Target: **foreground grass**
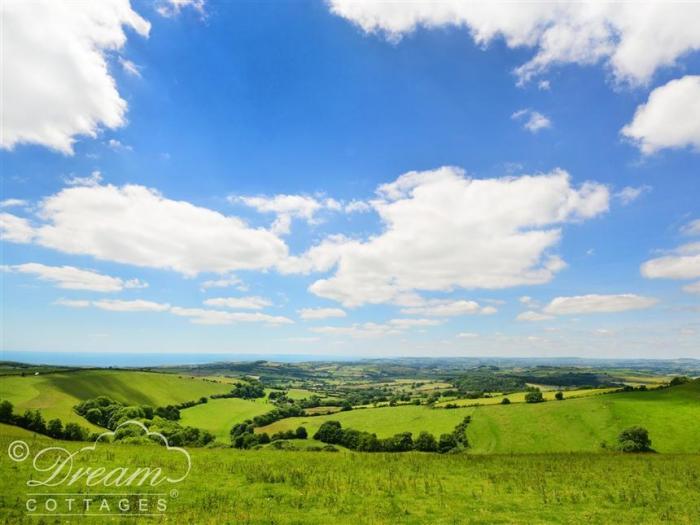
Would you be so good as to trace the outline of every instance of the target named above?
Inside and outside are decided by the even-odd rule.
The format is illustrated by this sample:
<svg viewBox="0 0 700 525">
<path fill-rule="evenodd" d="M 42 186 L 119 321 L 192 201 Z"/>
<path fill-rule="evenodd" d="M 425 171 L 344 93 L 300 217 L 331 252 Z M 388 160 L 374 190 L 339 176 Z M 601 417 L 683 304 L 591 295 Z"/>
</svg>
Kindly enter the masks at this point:
<svg viewBox="0 0 700 525">
<path fill-rule="evenodd" d="M 190 476 L 177 486 L 178 498 L 169 500 L 166 516 L 141 519 L 159 523 L 224 524 L 313 524 L 330 523 L 374 524 L 495 524 L 588 523 L 653 524 L 661 523 L 692 524 L 700 523 L 700 455 L 650 455 L 585 454 L 502 456 L 443 455 L 414 453 L 380 454 L 262 451 L 239 451 L 231 449 L 191 449 L 192 469 Z M 31 462 L 12 463 L 5 452 L 10 441 L 17 437 L 0 435 L 2 477 L 0 481 L 0 523 L 42 523 L 42 518 L 24 516 L 25 481 L 30 477 Z M 108 467 L 137 464 L 168 465 L 168 453 L 160 446 L 103 445 L 94 452 L 90 464 Z M 134 523 L 134 518 L 79 517 L 75 523 Z M 28 439 L 32 451 L 48 443 L 44 438 Z M 43 519 L 43 523 L 65 522 L 53 517 Z M 62 445 L 72 450 L 80 445 L 70 443 Z M 92 488 L 92 496 L 101 491 Z"/>
<path fill-rule="evenodd" d="M 15 407 L 15 413 L 20 413 L 27 409 L 40 409 L 45 419 L 60 418 L 64 423 L 73 421 L 93 430 L 99 429 L 74 413 L 73 408 L 80 401 L 104 395 L 127 404 L 148 404 L 154 406 L 173 404 L 196 399 L 213 393 L 224 393 L 230 390 L 230 385 L 223 384 L 170 374 L 129 371 L 87 370 L 63 373 L 56 373 L 34 376 L 8 376 L 0 378 L 0 399 L 9 400 Z"/>
</svg>

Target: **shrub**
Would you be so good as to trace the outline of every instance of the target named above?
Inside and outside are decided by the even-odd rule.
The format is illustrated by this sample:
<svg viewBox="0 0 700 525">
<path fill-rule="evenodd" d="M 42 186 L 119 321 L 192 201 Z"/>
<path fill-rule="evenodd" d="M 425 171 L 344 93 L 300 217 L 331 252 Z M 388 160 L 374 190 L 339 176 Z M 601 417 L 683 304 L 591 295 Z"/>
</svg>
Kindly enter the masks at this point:
<svg viewBox="0 0 700 525">
<path fill-rule="evenodd" d="M 438 443 L 433 435 L 423 430 L 419 435 L 415 442 L 415 449 L 419 451 L 428 452 L 436 452 L 438 449 Z"/>
<path fill-rule="evenodd" d="M 511 404 L 511 402 L 508 397 L 504 397 L 501 401 L 501 404 L 506 405 Z"/>
<path fill-rule="evenodd" d="M 439 439 L 438 444 L 438 452 L 445 453 L 457 447 L 457 442 L 452 434 L 442 434 Z"/>
<path fill-rule="evenodd" d="M 671 386 L 676 386 L 684 384 L 690 382 L 691 380 L 689 377 L 685 376 L 677 376 L 672 378 L 669 384 Z"/>
<path fill-rule="evenodd" d="M 557 391 L 555 394 L 555 399 L 560 401 L 564 399 L 564 395 L 562 391 Z"/>
<path fill-rule="evenodd" d="M 618 441 L 619 449 L 624 452 L 647 452 L 651 451 L 651 440 L 649 437 L 647 429 L 638 426 L 634 426 L 626 429 L 621 432 L 618 437 Z"/>
<path fill-rule="evenodd" d="M 534 389 L 527 392 L 525 396 L 525 401 L 528 403 L 539 403 L 545 401 L 542 392 L 538 389 Z"/>
<path fill-rule="evenodd" d="M 301 426 L 296 429 L 295 433 L 295 437 L 298 439 L 307 439 L 308 435 L 306 428 L 305 428 Z"/>
</svg>

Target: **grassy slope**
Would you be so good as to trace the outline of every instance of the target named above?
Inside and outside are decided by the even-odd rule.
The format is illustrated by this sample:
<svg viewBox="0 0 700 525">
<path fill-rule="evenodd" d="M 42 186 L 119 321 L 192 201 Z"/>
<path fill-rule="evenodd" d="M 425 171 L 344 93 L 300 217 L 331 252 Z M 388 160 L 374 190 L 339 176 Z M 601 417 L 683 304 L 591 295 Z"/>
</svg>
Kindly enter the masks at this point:
<svg viewBox="0 0 700 525">
<path fill-rule="evenodd" d="M 473 408 L 446 409 L 431 409 L 425 406 L 403 405 L 402 406 L 378 408 L 372 409 L 360 409 L 321 416 L 288 418 L 259 429 L 260 432 L 264 431 L 270 433 L 286 430 L 295 429 L 300 426 L 305 426 L 311 437 L 323 422 L 329 420 L 340 421 L 343 426 L 375 433 L 380 437 L 387 437 L 403 431 L 411 431 L 416 435 L 421 431 L 426 430 L 437 435 L 450 432 L 467 415 L 473 413 Z"/>
<path fill-rule="evenodd" d="M 107 395 L 119 401 L 136 404 L 149 404 L 155 406 L 170 404 L 196 399 L 204 395 L 227 392 L 231 386 L 167 374 L 124 371 L 90 370 L 86 371 L 29 376 L 0 377 L 0 399 L 7 399 L 14 404 L 16 413 L 29 409 L 40 409 L 47 420 L 56 417 L 61 418 L 64 423 L 74 421 L 94 430 L 98 429 L 73 412 L 73 406 L 80 401 L 102 395 Z"/>
<path fill-rule="evenodd" d="M 448 404 L 455 404 L 459 406 L 489 405 L 500 404 L 503 398 L 508 398 L 511 403 L 524 403 L 526 392 L 518 392 L 505 395 L 495 395 L 489 398 L 469 399 L 459 399 L 451 401 L 438 402 L 437 406 L 444 406 Z M 595 388 L 593 389 L 584 389 L 564 391 L 563 393 L 566 399 L 586 397 L 608 393 L 619 389 L 616 388 Z M 546 400 L 555 400 L 556 388 L 551 390 L 543 391 L 543 395 Z"/>
<path fill-rule="evenodd" d="M 700 382 L 696 381 L 691 384 L 655 391 L 622 393 L 538 404 L 519 404 L 476 408 L 468 433 L 474 452 L 485 453 L 497 452 L 508 453 L 583 451 L 598 451 L 603 440 L 611 444 L 622 429 L 634 425 L 640 425 L 648 428 L 655 449 L 660 452 L 700 452 Z"/>
<path fill-rule="evenodd" d="M 700 456 L 591 454 L 500 456 L 443 455 L 412 453 L 387 455 L 379 454 L 223 450 L 191 449 L 192 473 L 177 487 L 178 497 L 169 500 L 165 519 L 173 523 L 322 524 L 330 523 L 359 525 L 480 523 L 536 524 L 573 523 L 639 525 L 663 523 L 700 524 L 700 504 L 696 496 L 700 491 Z M 42 523 L 24 515 L 25 484 L 31 473 L 31 461 L 13 463 L 4 452 L 0 457 L 0 523 Z M 89 455 L 77 457 L 75 467 L 94 466 L 109 468 L 127 465 L 172 468 L 172 460 L 161 446 L 103 445 Z M 82 517 L 75 522 L 106 524 L 105 517 Z M 13 438 L 0 435 L 0 450 L 5 451 Z M 88 489 L 93 498 L 100 492 L 114 492 L 101 486 Z M 88 491 L 83 484 L 64 488 L 67 492 Z M 29 443 L 31 452 L 42 446 L 40 439 Z M 72 452 L 82 444 L 61 443 Z M 133 518 L 124 518 L 119 523 L 134 523 Z M 173 485 L 165 485 L 162 492 L 169 493 Z"/>
<path fill-rule="evenodd" d="M 419 432 L 426 429 L 436 435 L 451 431 L 467 414 L 472 414 L 473 420 L 468 431 L 473 453 L 599 452 L 602 440 L 612 444 L 621 430 L 632 425 L 640 425 L 649 429 L 654 448 L 660 452 L 700 453 L 700 381 L 688 385 L 655 391 L 610 394 L 533 404 L 492 405 L 455 409 L 432 409 L 422 406 L 404 406 L 357 410 L 316 417 L 289 418 L 258 429 L 271 433 L 305 426 L 311 436 L 325 420 L 338 420 L 346 427 L 373 432 L 382 438 L 403 431 Z"/>
<path fill-rule="evenodd" d="M 210 431 L 220 440 L 226 443 L 230 442 L 229 434 L 231 428 L 234 424 L 272 410 L 275 406 L 270 403 L 233 398 L 211 400 L 207 403 L 190 408 L 181 411 L 181 424 L 196 427 Z"/>
</svg>

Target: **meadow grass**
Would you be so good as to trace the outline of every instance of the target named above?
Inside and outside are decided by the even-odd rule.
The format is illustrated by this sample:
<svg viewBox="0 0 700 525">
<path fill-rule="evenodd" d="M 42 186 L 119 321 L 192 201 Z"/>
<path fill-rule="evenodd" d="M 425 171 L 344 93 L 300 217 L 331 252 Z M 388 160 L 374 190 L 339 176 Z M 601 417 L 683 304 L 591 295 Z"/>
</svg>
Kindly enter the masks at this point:
<svg viewBox="0 0 700 525">
<path fill-rule="evenodd" d="M 63 373 L 55 373 L 33 376 L 0 376 L 0 399 L 9 400 L 15 406 L 15 413 L 21 413 L 26 409 L 39 409 L 47 420 L 58 417 L 65 423 L 75 422 L 93 430 L 100 429 L 73 412 L 73 407 L 80 401 L 104 395 L 127 404 L 146 404 L 157 406 L 180 403 L 216 393 L 224 393 L 230 391 L 230 385 L 216 383 L 199 379 L 168 374 L 132 371 L 88 370 Z"/>
<path fill-rule="evenodd" d="M 304 426 L 311 437 L 323 422 L 328 420 L 339 421 L 345 427 L 376 433 L 378 437 L 389 437 L 399 432 L 410 431 L 416 435 L 424 430 L 437 435 L 451 432 L 465 417 L 473 412 L 473 408 L 445 409 L 432 409 L 426 406 L 406 405 L 401 406 L 362 409 L 358 409 L 321 416 L 306 416 L 283 419 L 264 427 L 260 427 L 257 431 L 262 432 L 275 433 L 281 431 L 294 430 L 300 426 Z"/>
<path fill-rule="evenodd" d="M 169 498 L 166 516 L 149 518 L 112 518 L 81 516 L 73 521 L 81 523 L 133 523 L 146 519 L 149 523 L 314 525 L 331 523 L 360 525 L 429 524 L 632 524 L 639 525 L 669 523 L 690 525 L 700 523 L 700 455 L 611 454 L 490 455 L 402 453 L 389 454 L 217 449 L 190 449 L 192 468 L 189 477 L 177 485 L 177 498 Z M 24 513 L 25 484 L 31 475 L 31 461 L 11 462 L 4 451 L 15 436 L 4 435 L 5 427 L 0 427 L 0 468 L 0 521 L 9 524 L 40 523 L 66 523 L 66 519 L 26 517 Z M 162 466 L 166 470 L 174 465 L 164 447 L 103 444 L 87 457 L 78 457 L 75 466 Z M 79 443 L 59 443 L 39 436 L 27 442 L 32 451 L 51 443 L 77 450 Z M 61 488 L 67 492 L 88 493 L 84 486 Z M 88 490 L 91 498 L 107 490 L 94 487 Z"/>
<path fill-rule="evenodd" d="M 217 439 L 226 443 L 230 443 L 230 428 L 235 424 L 273 410 L 275 406 L 271 403 L 234 398 L 224 398 L 222 399 L 210 399 L 207 403 L 198 405 L 181 411 L 181 424 L 207 430 L 215 435 Z"/>
<path fill-rule="evenodd" d="M 525 391 L 506 394 L 494 394 L 490 397 L 474 399 L 460 399 L 444 401 L 436 404 L 436 406 L 441 407 L 450 404 L 455 404 L 459 406 L 493 405 L 502 403 L 503 398 L 508 398 L 511 403 L 525 403 Z M 566 399 L 593 396 L 613 392 L 620 389 L 618 388 L 604 387 L 606 388 L 596 388 L 572 390 L 562 391 Z M 557 389 L 549 389 L 542 392 L 545 400 L 555 400 Z"/>
</svg>

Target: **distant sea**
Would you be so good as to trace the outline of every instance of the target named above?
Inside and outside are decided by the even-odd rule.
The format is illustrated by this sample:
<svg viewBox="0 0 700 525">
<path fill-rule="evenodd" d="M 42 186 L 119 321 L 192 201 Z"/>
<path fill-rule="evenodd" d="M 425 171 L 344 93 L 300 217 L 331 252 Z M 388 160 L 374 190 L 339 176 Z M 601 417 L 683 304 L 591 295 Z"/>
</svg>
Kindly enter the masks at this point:
<svg viewBox="0 0 700 525">
<path fill-rule="evenodd" d="M 199 353 L 195 354 L 179 353 L 107 353 L 57 352 L 32 352 L 4 351 L 0 354 L 0 360 L 36 364 L 89 367 L 149 367 L 173 365 L 201 364 L 228 361 L 245 361 L 264 360 L 280 362 L 329 361 L 338 361 L 351 360 L 351 358 L 341 356 L 270 354 L 245 354 Z"/>
</svg>

